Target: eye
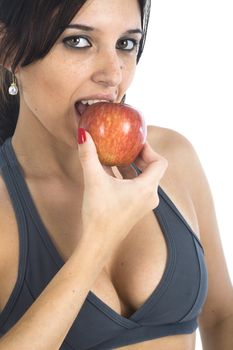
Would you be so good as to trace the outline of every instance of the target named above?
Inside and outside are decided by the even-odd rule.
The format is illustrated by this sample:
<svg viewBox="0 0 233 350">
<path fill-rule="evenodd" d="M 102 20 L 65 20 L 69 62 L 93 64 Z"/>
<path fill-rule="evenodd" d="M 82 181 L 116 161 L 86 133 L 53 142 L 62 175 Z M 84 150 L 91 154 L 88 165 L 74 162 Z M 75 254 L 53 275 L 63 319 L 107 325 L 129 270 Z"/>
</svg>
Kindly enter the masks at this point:
<svg viewBox="0 0 233 350">
<path fill-rule="evenodd" d="M 137 40 L 133 39 L 122 39 L 117 42 L 117 48 L 123 50 L 128 51 L 132 51 L 137 48 L 139 44 Z"/>
<path fill-rule="evenodd" d="M 84 48 L 91 47 L 90 41 L 86 38 L 81 36 L 74 36 L 70 37 L 64 38 L 63 42 L 68 46 L 79 49 L 80 48 Z"/>
</svg>

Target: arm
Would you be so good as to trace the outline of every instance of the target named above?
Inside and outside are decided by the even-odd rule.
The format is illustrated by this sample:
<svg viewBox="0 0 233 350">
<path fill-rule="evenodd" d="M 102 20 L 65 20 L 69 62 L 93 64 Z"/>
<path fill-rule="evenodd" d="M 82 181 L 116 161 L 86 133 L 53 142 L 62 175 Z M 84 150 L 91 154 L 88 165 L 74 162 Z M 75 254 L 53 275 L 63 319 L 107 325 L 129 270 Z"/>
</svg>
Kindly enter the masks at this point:
<svg viewBox="0 0 233 350">
<path fill-rule="evenodd" d="M 106 262 L 102 252 L 98 246 L 83 239 L 80 241 L 76 250 L 71 257 L 52 280 L 34 303 L 12 329 L 4 336 L 0 340 L 0 350 L 16 350 L 21 349 L 28 350 L 32 348 L 32 343 L 34 349 L 43 350 L 59 349 L 71 326 L 81 308 L 92 285 Z"/>
<path fill-rule="evenodd" d="M 183 159 L 183 164 L 182 166 L 187 188 L 190 194 L 197 216 L 201 241 L 204 248 L 208 272 L 208 283 L 209 285 L 207 298 L 202 312 L 199 319 L 200 331 L 203 344 L 203 350 L 217 350 L 221 349 L 228 350 L 233 350 L 233 291 L 230 277 L 228 273 L 218 228 L 214 205 L 209 185 L 199 160 L 191 144 L 184 138 L 180 136 L 180 145 L 178 153 L 179 159 Z"/>
<path fill-rule="evenodd" d="M 197 214 L 199 224 L 201 239 L 204 248 L 208 271 L 209 289 L 206 302 L 199 320 L 201 336 L 204 350 L 216 350 L 220 349 L 229 350 L 233 349 L 233 291 L 231 281 L 227 269 L 217 223 L 213 201 L 210 189 L 201 167 L 196 157 L 195 168 L 197 181 L 192 182 L 195 183 L 193 195 L 193 199 Z"/>
<path fill-rule="evenodd" d="M 201 330 L 202 345 L 203 343 L 203 350 L 217 350 L 221 349 L 228 350 L 232 350 L 233 348 L 233 315 L 231 315 L 225 319 L 222 320 L 218 323 L 213 326 L 209 328 L 201 327 L 200 332 Z"/>
</svg>

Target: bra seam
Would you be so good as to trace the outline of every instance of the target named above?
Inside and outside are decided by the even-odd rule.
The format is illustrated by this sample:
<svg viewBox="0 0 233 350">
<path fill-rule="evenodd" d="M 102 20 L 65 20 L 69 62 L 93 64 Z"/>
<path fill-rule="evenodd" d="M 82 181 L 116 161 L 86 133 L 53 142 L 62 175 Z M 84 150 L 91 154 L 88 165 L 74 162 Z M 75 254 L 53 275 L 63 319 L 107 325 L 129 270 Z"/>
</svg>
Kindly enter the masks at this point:
<svg viewBox="0 0 233 350">
<path fill-rule="evenodd" d="M 13 165 L 11 164 L 12 168 L 14 166 L 16 171 L 15 175 L 13 172 L 13 176 L 14 178 L 16 183 L 20 189 L 22 194 L 22 200 L 26 207 L 31 219 L 36 227 L 38 234 L 38 236 L 43 242 L 47 252 L 58 269 L 62 268 L 61 267 L 57 261 L 56 257 L 54 257 L 53 250 L 50 249 L 50 238 L 46 231 L 46 235 L 44 235 L 41 231 L 47 230 L 44 226 L 43 222 L 39 223 L 38 223 L 37 219 L 37 215 L 39 221 L 41 220 L 39 216 L 39 214 L 32 198 L 28 187 L 26 183 L 22 186 L 19 180 L 22 176 L 20 166 L 16 157 L 16 163 L 14 159 L 14 163 Z M 9 143 L 8 147 L 9 147 L 10 155 L 11 157 L 11 152 L 14 152 L 9 138 Z M 26 197 L 29 197 L 29 201 L 32 202 L 33 208 L 32 207 L 31 209 L 26 200 Z M 36 211 L 34 214 L 34 206 Z M 13 153 L 14 158 L 15 159 L 15 154 Z M 25 181 L 24 177 L 22 181 Z M 35 219 L 34 217 L 33 213 L 34 215 L 35 213 Z M 64 262 L 62 262 L 63 266 Z"/>
<path fill-rule="evenodd" d="M 199 273 L 199 281 L 197 293 L 194 301 L 192 305 L 188 311 L 186 312 L 185 316 L 182 317 L 178 322 L 178 323 L 182 323 L 184 319 L 184 322 L 189 322 L 189 320 L 185 320 L 185 319 L 192 311 L 197 301 L 200 294 L 201 284 L 201 267 L 199 255 L 197 249 L 197 245 L 196 247 L 195 241 L 194 243 L 195 249 L 197 257 Z M 192 239 L 194 240 L 194 238 Z"/>
<path fill-rule="evenodd" d="M 167 223 L 166 219 L 160 209 L 157 206 L 157 211 L 159 214 L 159 218 L 163 223 L 166 229 L 161 231 L 167 232 L 165 233 L 165 237 L 166 243 L 170 245 L 169 250 L 169 260 L 171 261 L 167 261 L 168 266 L 166 274 L 163 279 L 161 287 L 156 288 L 154 292 L 156 294 L 148 301 L 148 305 L 147 303 L 144 311 L 143 309 L 143 313 L 142 316 L 145 315 L 145 311 L 148 311 L 148 309 L 153 303 L 153 306 L 157 305 L 161 298 L 164 294 L 169 286 L 172 280 L 172 276 L 174 275 L 176 263 L 176 249 L 172 235 L 169 227 Z M 154 300 L 156 297 L 156 301 Z"/>
<path fill-rule="evenodd" d="M 26 273 L 26 269 L 28 256 L 28 235 L 27 224 L 24 210 L 21 202 L 19 199 L 17 186 L 14 183 L 12 179 L 13 176 L 11 168 L 8 162 L 8 159 L 5 148 L 4 150 L 5 144 L 0 151 L 0 157 L 2 157 L 4 162 L 3 166 L 1 166 L 3 178 L 9 195 L 12 203 L 13 208 L 17 223 L 19 246 L 19 257 L 17 271 L 17 278 L 15 284 L 7 302 L 0 314 L 0 329 L 4 326 L 8 319 L 22 290 Z M 11 196 L 15 194 L 15 201 Z"/>
<path fill-rule="evenodd" d="M 32 292 L 29 284 L 27 280 L 27 278 L 25 278 L 25 284 L 32 299 L 35 301 L 36 299 Z"/>
<path fill-rule="evenodd" d="M 61 267 L 57 262 L 51 251 L 50 252 L 49 243 L 48 244 L 47 240 L 41 232 L 40 227 L 39 228 L 36 218 L 35 220 L 33 214 L 30 209 L 30 208 L 27 204 L 25 200 L 24 201 L 24 202 L 26 206 L 32 221 L 34 225 L 35 225 L 38 232 L 39 239 L 40 238 L 43 242 L 43 244 L 46 249 L 46 250 L 49 255 L 51 259 L 58 269 L 62 268 Z"/>
<path fill-rule="evenodd" d="M 113 314 L 111 309 L 108 309 L 108 305 L 107 304 L 107 308 L 105 304 L 100 303 L 98 299 L 97 300 L 95 294 L 90 291 L 90 292 L 87 297 L 88 302 L 89 302 L 97 308 L 111 319 L 115 322 L 116 322 L 121 326 L 125 328 L 132 329 L 132 327 L 131 327 L 126 323 L 128 323 L 126 320 L 128 319 L 121 319 L 121 316 L 116 314 Z M 134 321 L 132 321 L 129 319 L 129 323 L 135 323 L 135 327 L 133 328 L 137 328 L 140 326 Z M 93 300 L 94 298 L 94 302 Z"/>
<path fill-rule="evenodd" d="M 171 200 L 160 186 L 159 187 L 159 192 L 160 194 L 163 198 L 167 204 L 172 210 L 179 219 L 180 220 L 184 223 L 192 237 L 194 237 L 197 242 L 201 248 L 204 254 L 204 249 L 202 245 L 200 240 L 194 232 L 186 220 L 175 205 Z"/>
</svg>

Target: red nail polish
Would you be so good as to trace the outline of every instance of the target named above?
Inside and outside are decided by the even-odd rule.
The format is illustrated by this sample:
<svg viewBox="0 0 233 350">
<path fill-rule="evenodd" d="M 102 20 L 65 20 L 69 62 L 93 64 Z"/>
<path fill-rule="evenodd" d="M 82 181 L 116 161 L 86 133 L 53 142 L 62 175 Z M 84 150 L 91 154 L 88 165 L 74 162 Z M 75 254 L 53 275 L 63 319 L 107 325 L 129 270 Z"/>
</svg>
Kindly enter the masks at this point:
<svg viewBox="0 0 233 350">
<path fill-rule="evenodd" d="M 78 128 L 78 144 L 83 144 L 86 140 L 86 136 L 85 129 L 83 128 Z"/>
</svg>

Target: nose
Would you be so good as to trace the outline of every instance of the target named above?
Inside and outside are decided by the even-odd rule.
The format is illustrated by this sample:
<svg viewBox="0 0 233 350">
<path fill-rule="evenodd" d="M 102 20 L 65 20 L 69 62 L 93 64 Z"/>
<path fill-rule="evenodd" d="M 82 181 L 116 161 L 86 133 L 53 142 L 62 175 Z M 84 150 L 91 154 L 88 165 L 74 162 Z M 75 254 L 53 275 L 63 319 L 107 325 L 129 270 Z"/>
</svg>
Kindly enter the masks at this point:
<svg viewBox="0 0 233 350">
<path fill-rule="evenodd" d="M 94 82 L 107 87 L 116 87 L 120 84 L 122 80 L 123 68 L 123 63 L 116 51 L 114 51 L 106 50 L 103 54 L 103 52 L 98 54 L 98 56 L 95 61 L 95 70 L 92 76 L 92 79 Z"/>
</svg>

